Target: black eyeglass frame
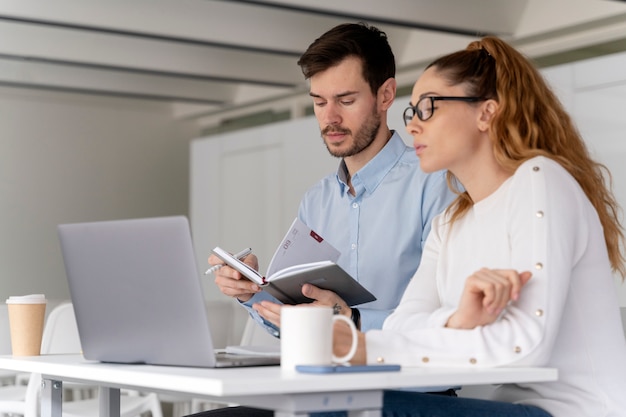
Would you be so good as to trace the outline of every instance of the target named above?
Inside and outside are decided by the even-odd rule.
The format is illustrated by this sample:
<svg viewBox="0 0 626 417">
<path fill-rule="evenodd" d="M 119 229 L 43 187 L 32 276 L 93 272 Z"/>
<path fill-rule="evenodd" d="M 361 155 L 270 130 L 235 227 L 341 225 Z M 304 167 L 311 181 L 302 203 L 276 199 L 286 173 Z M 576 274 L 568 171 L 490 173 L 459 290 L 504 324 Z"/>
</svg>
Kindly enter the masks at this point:
<svg viewBox="0 0 626 417">
<path fill-rule="evenodd" d="M 433 116 L 435 108 L 435 101 L 452 101 L 473 102 L 477 102 L 487 100 L 487 99 L 482 97 L 444 96 L 427 96 L 422 98 L 413 106 L 409 106 L 404 110 L 403 115 L 403 120 L 406 127 L 410 122 L 416 115 L 422 121 L 428 120 Z M 421 110 L 419 108 L 420 103 L 425 100 L 430 100 L 430 114 L 427 118 L 423 118 Z M 407 113 L 412 110 L 412 115 Z"/>
</svg>

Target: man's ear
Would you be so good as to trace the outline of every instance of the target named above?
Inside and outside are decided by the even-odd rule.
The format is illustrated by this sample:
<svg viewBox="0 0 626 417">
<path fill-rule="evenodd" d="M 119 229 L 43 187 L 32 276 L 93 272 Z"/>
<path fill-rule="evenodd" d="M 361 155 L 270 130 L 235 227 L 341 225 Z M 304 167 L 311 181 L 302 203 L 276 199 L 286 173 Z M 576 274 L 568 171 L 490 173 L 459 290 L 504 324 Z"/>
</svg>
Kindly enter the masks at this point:
<svg viewBox="0 0 626 417">
<path fill-rule="evenodd" d="M 483 132 L 488 130 L 491 123 L 497 112 L 499 105 L 494 99 L 489 99 L 482 103 L 478 123 L 478 129 Z"/>
<path fill-rule="evenodd" d="M 385 111 L 389 109 L 393 103 L 395 99 L 396 95 L 397 83 L 395 78 L 389 78 L 381 85 L 378 91 L 378 95 L 377 100 L 380 111 Z"/>
</svg>

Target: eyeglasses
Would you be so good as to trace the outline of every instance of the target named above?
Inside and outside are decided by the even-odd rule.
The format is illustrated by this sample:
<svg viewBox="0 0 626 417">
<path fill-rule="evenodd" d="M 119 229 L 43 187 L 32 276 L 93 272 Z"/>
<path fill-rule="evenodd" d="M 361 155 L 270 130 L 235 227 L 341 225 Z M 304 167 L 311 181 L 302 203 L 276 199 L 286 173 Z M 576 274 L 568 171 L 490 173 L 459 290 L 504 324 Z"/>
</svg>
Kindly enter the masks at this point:
<svg viewBox="0 0 626 417">
<path fill-rule="evenodd" d="M 429 119 L 433 116 L 435 108 L 435 101 L 451 101 L 474 102 L 483 101 L 487 98 L 477 97 L 468 97 L 446 96 L 427 96 L 420 99 L 415 106 L 410 106 L 405 109 L 403 115 L 404 123 L 406 127 L 416 115 L 421 121 L 425 121 Z"/>
</svg>

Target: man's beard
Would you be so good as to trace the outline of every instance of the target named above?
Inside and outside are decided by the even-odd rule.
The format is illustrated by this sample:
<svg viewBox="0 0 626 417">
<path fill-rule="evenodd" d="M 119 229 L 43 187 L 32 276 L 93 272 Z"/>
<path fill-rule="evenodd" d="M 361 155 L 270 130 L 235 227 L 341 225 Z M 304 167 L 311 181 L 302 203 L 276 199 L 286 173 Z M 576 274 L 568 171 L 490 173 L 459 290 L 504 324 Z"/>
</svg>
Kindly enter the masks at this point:
<svg viewBox="0 0 626 417">
<path fill-rule="evenodd" d="M 357 131 L 355 135 L 351 135 L 352 132 L 348 129 L 343 128 L 340 126 L 328 126 L 322 130 L 322 138 L 325 138 L 326 134 L 333 132 L 337 132 L 352 136 L 354 140 L 350 148 L 344 151 L 334 150 L 331 145 L 325 142 L 328 150 L 331 155 L 341 158 L 353 156 L 359 153 L 371 145 L 375 139 L 379 131 L 381 123 L 380 117 L 377 113 L 373 112 L 370 118 L 367 119 L 362 127 Z"/>
</svg>

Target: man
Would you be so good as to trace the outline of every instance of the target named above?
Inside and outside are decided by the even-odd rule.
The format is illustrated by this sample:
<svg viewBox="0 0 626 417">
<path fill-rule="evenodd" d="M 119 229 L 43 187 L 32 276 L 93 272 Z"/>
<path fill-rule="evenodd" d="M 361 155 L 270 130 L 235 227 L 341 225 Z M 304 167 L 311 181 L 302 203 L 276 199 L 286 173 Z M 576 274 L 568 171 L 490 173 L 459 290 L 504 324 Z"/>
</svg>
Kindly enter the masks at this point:
<svg viewBox="0 0 626 417">
<path fill-rule="evenodd" d="M 380 328 L 387 315 L 394 309 L 420 261 L 423 242 L 429 232 L 431 219 L 446 207 L 453 197 L 446 185 L 444 173 L 426 175 L 421 171 L 413 149 L 406 146 L 398 134 L 390 131 L 387 125 L 387 111 L 394 101 L 396 92 L 395 60 L 385 34 L 377 29 L 361 24 L 343 24 L 332 29 L 313 42 L 298 62 L 306 78 L 310 80 L 310 93 L 324 142 L 332 155 L 342 159 L 337 173 L 324 178 L 306 193 L 301 203 L 298 215 L 303 222 L 322 236 L 341 252 L 338 263 L 375 295 L 377 300 L 359 308 L 361 329 Z M 266 293 L 232 269 L 224 266 L 217 274 L 215 282 L 224 294 L 236 298 L 251 311 L 252 315 L 278 336 L 280 306 Z M 341 315 L 354 316 L 353 312 L 336 294 L 306 285 L 303 291 L 318 304 L 339 307 Z M 257 268 L 256 257 L 250 256 L 245 260 Z M 222 263 L 213 255 L 208 261 L 212 264 Z"/>
<path fill-rule="evenodd" d="M 444 172 L 425 175 L 421 170 L 413 148 L 406 146 L 397 132 L 392 132 L 387 125 L 387 112 L 396 97 L 395 59 L 384 32 L 364 24 L 342 24 L 328 31 L 310 45 L 298 62 L 306 79 L 310 79 L 310 93 L 323 140 L 331 154 L 341 159 L 337 173 L 327 176 L 307 191 L 301 202 L 298 215 L 303 222 L 322 236 L 342 253 L 337 263 L 375 295 L 377 300 L 352 309 L 336 294 L 307 284 L 303 288 L 303 293 L 318 305 L 332 306 L 341 314 L 351 317 L 362 331 L 381 328 L 384 320 L 398 304 L 421 259 L 423 243 L 430 229 L 432 218 L 446 208 L 454 196 L 447 188 Z M 229 267 L 223 267 L 217 272 L 215 282 L 224 294 L 238 299 L 254 318 L 275 335 L 279 337 L 280 317 L 280 304 L 260 288 Z M 206 412 L 207 416 L 264 415 L 260 410 L 229 409 Z M 251 255 L 244 261 L 258 269 L 256 256 Z M 222 263 L 216 256 L 209 258 L 211 264 Z"/>
</svg>

